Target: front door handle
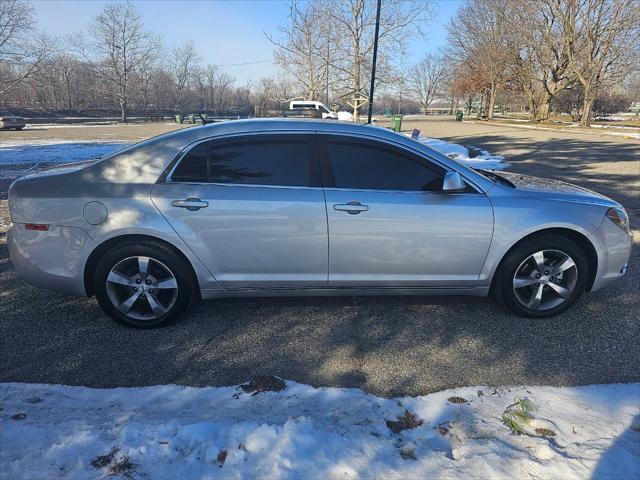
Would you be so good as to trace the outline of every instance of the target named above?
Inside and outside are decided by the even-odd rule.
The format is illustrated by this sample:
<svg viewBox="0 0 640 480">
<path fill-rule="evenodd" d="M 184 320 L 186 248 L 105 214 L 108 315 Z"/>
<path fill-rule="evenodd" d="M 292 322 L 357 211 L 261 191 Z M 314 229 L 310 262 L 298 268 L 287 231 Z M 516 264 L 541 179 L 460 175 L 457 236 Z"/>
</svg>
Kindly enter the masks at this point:
<svg viewBox="0 0 640 480">
<path fill-rule="evenodd" d="M 185 208 L 190 211 L 196 211 L 202 208 L 208 207 L 209 203 L 205 201 L 202 201 L 198 198 L 188 198 L 184 200 L 175 200 L 171 202 L 172 207 Z"/>
<path fill-rule="evenodd" d="M 337 211 L 344 211 L 348 213 L 353 215 L 368 211 L 369 207 L 360 203 L 356 201 L 351 201 L 346 204 L 334 204 L 333 209 Z"/>
</svg>

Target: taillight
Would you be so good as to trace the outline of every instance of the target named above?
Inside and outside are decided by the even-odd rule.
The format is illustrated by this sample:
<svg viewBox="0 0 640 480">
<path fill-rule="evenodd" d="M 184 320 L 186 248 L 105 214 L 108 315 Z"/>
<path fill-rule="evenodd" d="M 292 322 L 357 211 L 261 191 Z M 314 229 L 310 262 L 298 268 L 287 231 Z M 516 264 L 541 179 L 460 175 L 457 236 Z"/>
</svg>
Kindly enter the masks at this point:
<svg viewBox="0 0 640 480">
<path fill-rule="evenodd" d="M 26 230 L 39 231 L 48 231 L 49 227 L 48 225 L 44 224 L 33 224 L 29 223 L 24 225 Z"/>
<path fill-rule="evenodd" d="M 631 233 L 630 228 L 629 218 L 626 212 L 623 208 L 614 208 L 609 209 L 606 213 L 606 217 L 623 230 L 629 234 Z"/>
</svg>

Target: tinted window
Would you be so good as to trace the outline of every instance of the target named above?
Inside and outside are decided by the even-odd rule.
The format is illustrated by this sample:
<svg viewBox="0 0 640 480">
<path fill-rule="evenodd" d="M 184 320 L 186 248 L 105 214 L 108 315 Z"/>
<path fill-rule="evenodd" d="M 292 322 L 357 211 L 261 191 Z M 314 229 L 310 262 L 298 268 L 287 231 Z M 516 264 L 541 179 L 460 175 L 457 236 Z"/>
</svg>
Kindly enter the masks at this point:
<svg viewBox="0 0 640 480">
<path fill-rule="evenodd" d="M 172 181 L 271 185 L 310 186 L 309 169 L 309 144 L 304 140 L 272 139 L 274 140 L 250 140 L 223 144 L 213 141 L 200 144 L 187 153 L 176 168 L 171 177 Z"/>
<path fill-rule="evenodd" d="M 429 166 L 422 160 L 395 150 L 389 147 L 379 145 L 345 141 L 330 141 L 328 143 L 328 152 L 335 181 L 335 186 L 341 188 L 387 190 L 424 191 L 441 191 L 444 171 L 436 166 Z"/>
</svg>

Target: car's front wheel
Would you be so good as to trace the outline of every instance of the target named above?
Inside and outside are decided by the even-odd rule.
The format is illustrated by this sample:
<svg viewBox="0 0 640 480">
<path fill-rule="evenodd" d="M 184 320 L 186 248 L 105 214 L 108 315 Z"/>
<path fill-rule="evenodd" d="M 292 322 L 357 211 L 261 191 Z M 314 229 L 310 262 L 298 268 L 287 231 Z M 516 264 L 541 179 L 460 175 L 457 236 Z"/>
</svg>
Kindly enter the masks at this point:
<svg viewBox="0 0 640 480">
<path fill-rule="evenodd" d="M 506 306 L 519 315 L 535 318 L 549 317 L 561 313 L 570 307 L 585 291 L 589 274 L 588 261 L 583 251 L 576 243 L 565 237 L 557 235 L 544 235 L 526 240 L 511 251 L 503 261 L 497 274 L 496 284 L 497 292 Z"/>
<path fill-rule="evenodd" d="M 129 327 L 146 328 L 161 327 L 178 319 L 188 310 L 194 298 L 195 286 L 191 273 L 183 259 L 161 242 L 142 241 L 124 243 L 116 246 L 104 254 L 98 263 L 94 276 L 94 292 L 101 307 L 115 320 Z"/>
</svg>

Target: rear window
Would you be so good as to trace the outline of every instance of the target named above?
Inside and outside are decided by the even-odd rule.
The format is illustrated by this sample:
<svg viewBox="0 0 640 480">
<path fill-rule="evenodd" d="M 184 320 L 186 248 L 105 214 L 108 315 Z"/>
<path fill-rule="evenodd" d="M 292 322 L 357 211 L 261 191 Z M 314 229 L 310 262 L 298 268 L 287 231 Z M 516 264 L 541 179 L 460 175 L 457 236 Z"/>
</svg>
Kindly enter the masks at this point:
<svg viewBox="0 0 640 480">
<path fill-rule="evenodd" d="M 305 139 L 285 138 L 270 138 L 268 139 L 250 139 L 221 144 L 214 140 L 197 145 L 183 157 L 171 176 L 172 182 L 195 182 L 281 186 L 310 186 L 310 145 Z"/>
</svg>

